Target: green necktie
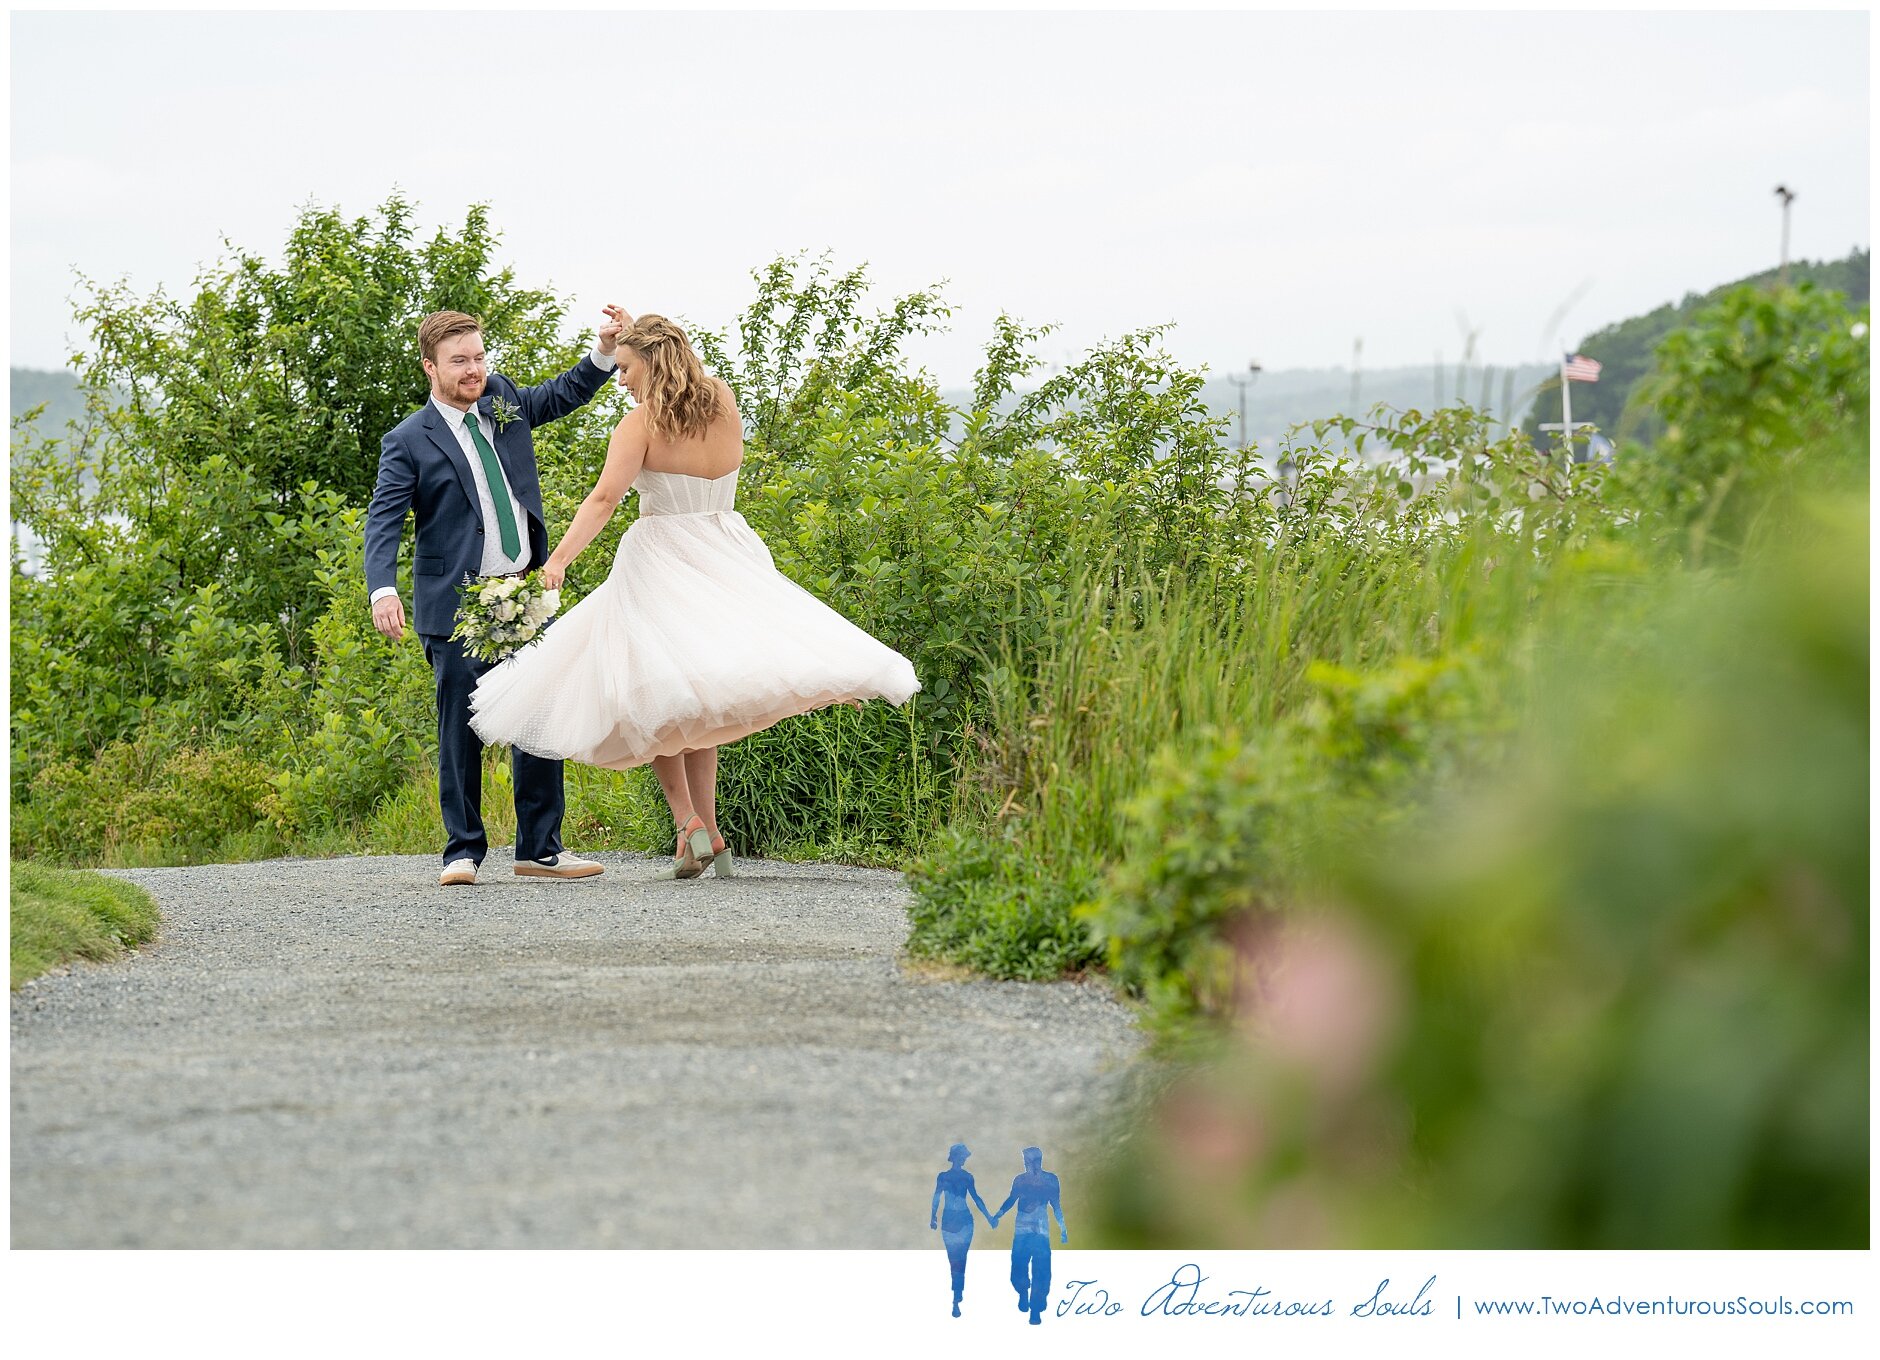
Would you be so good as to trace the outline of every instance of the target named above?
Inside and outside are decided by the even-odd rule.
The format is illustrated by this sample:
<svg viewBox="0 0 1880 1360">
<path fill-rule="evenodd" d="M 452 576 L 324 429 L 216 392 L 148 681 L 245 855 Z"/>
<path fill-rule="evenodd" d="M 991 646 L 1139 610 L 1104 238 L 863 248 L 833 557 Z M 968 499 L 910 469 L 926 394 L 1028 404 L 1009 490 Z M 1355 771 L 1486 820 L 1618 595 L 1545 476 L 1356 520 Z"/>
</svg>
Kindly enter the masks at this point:
<svg viewBox="0 0 1880 1360">
<path fill-rule="evenodd" d="M 480 457 L 497 517 L 501 544 L 505 556 L 513 559 L 519 554 L 520 542 L 510 497 L 495 453 L 481 432 L 473 410 L 465 413 L 465 424 L 471 435 Z"/>
</svg>

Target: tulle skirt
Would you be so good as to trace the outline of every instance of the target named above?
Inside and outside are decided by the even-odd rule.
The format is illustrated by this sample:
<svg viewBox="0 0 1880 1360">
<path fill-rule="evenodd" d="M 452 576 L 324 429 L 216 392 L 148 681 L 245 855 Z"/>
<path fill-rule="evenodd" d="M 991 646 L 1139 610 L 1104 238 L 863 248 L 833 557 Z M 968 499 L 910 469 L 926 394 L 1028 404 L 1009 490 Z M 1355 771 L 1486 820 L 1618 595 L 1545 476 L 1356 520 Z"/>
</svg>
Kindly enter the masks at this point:
<svg viewBox="0 0 1880 1360">
<path fill-rule="evenodd" d="M 614 769 L 632 768 L 659 756 L 726 744 L 792 716 L 844 701 L 881 697 L 901 705 L 921 688 L 910 663 L 775 570 L 769 551 L 739 513 L 642 515 L 623 536 L 609 578 L 550 625 L 536 642 L 486 673 L 473 692 L 471 726 L 485 744 L 507 744 L 540 756 Z"/>
</svg>

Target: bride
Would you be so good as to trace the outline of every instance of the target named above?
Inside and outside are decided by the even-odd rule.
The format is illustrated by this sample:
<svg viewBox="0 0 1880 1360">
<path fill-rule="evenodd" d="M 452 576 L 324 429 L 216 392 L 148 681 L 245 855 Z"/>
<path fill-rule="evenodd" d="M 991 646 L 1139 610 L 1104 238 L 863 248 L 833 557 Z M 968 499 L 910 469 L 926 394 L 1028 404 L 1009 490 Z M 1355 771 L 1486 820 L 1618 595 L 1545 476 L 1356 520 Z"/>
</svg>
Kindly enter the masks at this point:
<svg viewBox="0 0 1880 1360">
<path fill-rule="evenodd" d="M 676 861 L 661 877 L 694 878 L 709 864 L 719 877 L 733 873 L 732 857 L 715 819 L 717 748 L 792 715 L 878 696 L 903 705 L 920 687 L 911 664 L 776 571 L 768 549 L 733 506 L 743 447 L 741 419 L 728 384 L 707 375 L 683 331 L 661 316 L 640 316 L 619 339 L 619 379 L 638 403 L 614 430 L 600 477 L 542 570 L 544 585 L 555 588 L 631 487 L 639 493 L 639 516 L 622 538 L 609 577 L 526 648 L 483 676 L 471 697 L 471 725 L 485 744 L 506 743 L 536 755 L 620 770 L 651 762 L 676 824 Z"/>
</svg>

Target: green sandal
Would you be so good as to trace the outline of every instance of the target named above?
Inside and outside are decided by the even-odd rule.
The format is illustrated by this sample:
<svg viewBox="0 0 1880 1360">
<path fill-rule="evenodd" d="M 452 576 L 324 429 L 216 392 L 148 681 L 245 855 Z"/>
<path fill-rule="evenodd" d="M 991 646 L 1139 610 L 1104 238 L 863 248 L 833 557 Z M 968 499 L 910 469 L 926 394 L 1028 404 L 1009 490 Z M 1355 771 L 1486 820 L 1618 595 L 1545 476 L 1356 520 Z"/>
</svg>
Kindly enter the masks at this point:
<svg viewBox="0 0 1880 1360">
<path fill-rule="evenodd" d="M 703 872 L 706 860 L 715 861 L 710 848 L 710 838 L 701 821 L 695 814 L 679 832 L 676 862 L 656 874 L 656 880 L 679 880 L 696 878 Z M 693 823 L 697 824 L 696 829 L 690 829 Z"/>
</svg>

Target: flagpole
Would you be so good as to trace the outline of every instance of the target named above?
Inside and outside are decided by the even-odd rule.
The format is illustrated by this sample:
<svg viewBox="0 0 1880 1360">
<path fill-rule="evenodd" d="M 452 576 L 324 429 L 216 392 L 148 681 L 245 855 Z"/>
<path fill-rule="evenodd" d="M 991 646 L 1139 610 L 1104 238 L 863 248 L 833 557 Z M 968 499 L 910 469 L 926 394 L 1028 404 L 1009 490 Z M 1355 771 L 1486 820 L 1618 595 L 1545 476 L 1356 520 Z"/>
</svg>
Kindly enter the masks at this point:
<svg viewBox="0 0 1880 1360">
<path fill-rule="evenodd" d="M 1563 354 L 1560 369 L 1562 400 L 1562 435 L 1565 442 L 1567 463 L 1571 464 L 1572 460 L 1571 438 L 1573 428 L 1570 399 L 1570 381 L 1567 370 L 1567 357 Z"/>
</svg>

